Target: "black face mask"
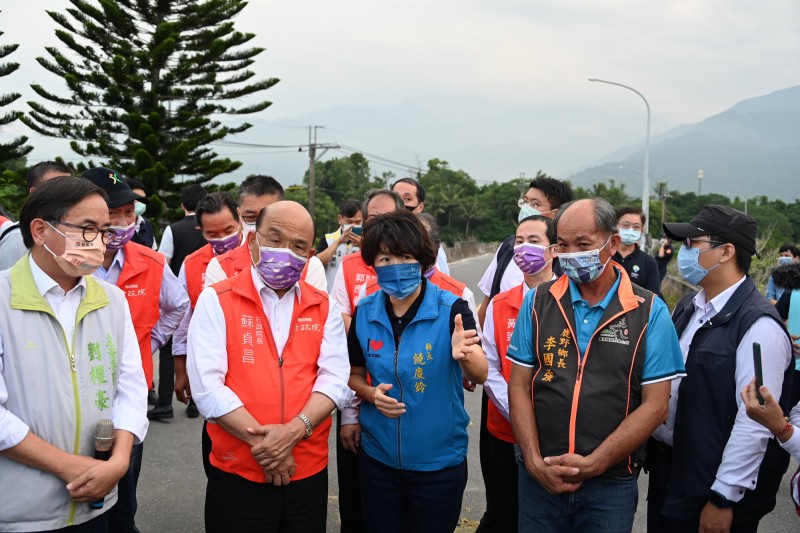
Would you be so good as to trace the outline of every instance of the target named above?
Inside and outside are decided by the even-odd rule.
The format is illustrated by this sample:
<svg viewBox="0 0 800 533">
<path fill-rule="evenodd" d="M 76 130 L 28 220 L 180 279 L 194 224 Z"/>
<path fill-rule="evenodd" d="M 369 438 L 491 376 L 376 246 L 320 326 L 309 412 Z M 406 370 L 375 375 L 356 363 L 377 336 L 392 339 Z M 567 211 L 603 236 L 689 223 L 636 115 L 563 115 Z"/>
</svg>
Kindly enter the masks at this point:
<svg viewBox="0 0 800 533">
<path fill-rule="evenodd" d="M 419 204 L 415 205 L 417 206 L 404 205 L 405 209 L 409 211 L 409 212 L 413 212 L 418 206 L 419 208 Z"/>
</svg>

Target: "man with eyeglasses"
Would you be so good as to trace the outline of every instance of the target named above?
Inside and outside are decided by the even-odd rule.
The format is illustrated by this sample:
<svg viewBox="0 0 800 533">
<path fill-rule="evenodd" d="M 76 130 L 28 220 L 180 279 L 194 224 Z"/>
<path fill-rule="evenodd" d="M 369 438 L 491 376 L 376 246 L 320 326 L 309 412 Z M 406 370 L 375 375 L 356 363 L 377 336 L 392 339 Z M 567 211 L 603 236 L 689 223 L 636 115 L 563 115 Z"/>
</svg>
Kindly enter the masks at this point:
<svg viewBox="0 0 800 533">
<path fill-rule="evenodd" d="M 640 249 L 638 244 L 641 239 L 646 222 L 645 216 L 642 210 L 636 207 L 624 207 L 616 210 L 618 228 L 621 241 L 619 248 L 613 260 L 624 267 L 632 282 L 660 296 L 660 278 L 657 264 L 654 258 Z"/>
<path fill-rule="evenodd" d="M 680 273 L 689 283 L 700 286 L 700 291 L 688 293 L 674 309 L 673 318 L 686 366 L 686 377 L 673 383 L 670 400 L 669 419 L 654 432 L 647 449 L 650 474 L 648 496 L 648 531 L 732 531 L 755 532 L 762 517 L 774 508 L 776 494 L 789 460 L 768 429 L 747 417 L 746 409 L 739 394 L 750 382 L 755 374 L 754 345 L 759 343 L 763 381 L 787 413 L 793 365 L 790 339 L 781 319 L 748 276 L 752 255 L 756 254 L 756 221 L 746 214 L 727 206 L 705 206 L 689 223 L 664 223 L 664 231 L 669 238 L 683 243 L 677 258 Z"/>
<path fill-rule="evenodd" d="M 399 179 L 392 185 L 391 190 L 397 194 L 402 198 L 406 210 L 417 215 L 424 211 L 426 194 L 423 186 L 418 180 L 408 177 Z M 450 274 L 446 253 L 443 246 L 440 243 L 437 250 L 437 256 L 436 265 L 440 271 L 447 275 Z"/>
<path fill-rule="evenodd" d="M 143 440 L 147 432 L 146 403 L 147 390 L 136 337 L 126 296 L 116 287 L 90 275 L 102 264 L 106 244 L 116 237 L 110 225 L 105 191 L 86 180 L 68 176 L 47 182 L 33 192 L 22 207 L 20 226 L 28 253 L 10 269 L 0 272 L 0 418 L 0 531 L 42 531 L 107 532 L 112 530 L 109 517 L 118 499 L 117 484 L 128 469 L 132 445 Z M 95 460 L 95 434 L 99 421 L 109 419 L 113 425 L 113 443 L 108 461 Z"/>
<path fill-rule="evenodd" d="M 232 276 L 243 270 L 249 269 L 251 265 L 246 236 L 255 231 L 255 225 L 258 214 L 266 207 L 284 199 L 284 190 L 280 183 L 271 176 L 253 175 L 246 178 L 241 184 L 238 191 L 239 214 L 243 230 L 243 236 L 242 245 L 235 249 L 220 256 L 212 258 L 208 265 L 205 275 L 205 287 L 209 287 L 214 284 Z M 311 257 L 307 264 L 303 279 L 312 285 L 323 290 L 327 290 L 327 280 L 324 267 L 319 259 L 315 257 Z"/>
<path fill-rule="evenodd" d="M 313 255 L 314 227 L 311 217 L 300 204 L 282 200 L 260 211 L 255 230 L 246 237 L 251 267 L 201 292 L 189 327 L 187 365 L 192 392 L 201 414 L 209 420 L 208 429 L 212 444 L 205 505 L 205 528 L 209 533 L 222 532 L 298 531 L 319 532 L 326 531 L 328 440 L 332 409 L 349 401 L 352 395 L 348 383 L 350 367 L 341 312 L 323 289 L 315 288 L 301 279 L 306 261 Z"/>
<path fill-rule="evenodd" d="M 188 296 L 174 274 L 166 265 L 164 256 L 150 248 L 131 242 L 136 228 L 136 215 L 134 201 L 147 202 L 147 199 L 133 192 L 122 175 L 111 169 L 99 167 L 86 170 L 81 176 L 104 190 L 107 194 L 108 216 L 116 235 L 107 243 L 102 263 L 94 273 L 95 276 L 122 289 L 130 307 L 133 325 L 137 335 L 146 382 L 150 384 L 153 380 L 153 354 L 170 339 L 189 306 Z M 136 504 L 136 489 L 142 458 L 143 444 L 133 446 L 129 470 L 120 482 L 120 495 L 118 503 L 111 512 L 111 522 L 116 531 L 139 532 L 135 525 Z"/>
</svg>

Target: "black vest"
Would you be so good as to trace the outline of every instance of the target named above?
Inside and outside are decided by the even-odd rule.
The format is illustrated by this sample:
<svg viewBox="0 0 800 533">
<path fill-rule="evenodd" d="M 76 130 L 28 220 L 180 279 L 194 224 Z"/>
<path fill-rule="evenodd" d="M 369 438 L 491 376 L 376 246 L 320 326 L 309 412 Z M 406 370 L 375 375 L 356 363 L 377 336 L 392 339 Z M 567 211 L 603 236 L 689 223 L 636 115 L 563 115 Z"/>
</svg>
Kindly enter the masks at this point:
<svg viewBox="0 0 800 533">
<path fill-rule="evenodd" d="M 593 452 L 641 403 L 641 380 L 646 348 L 646 333 L 654 294 L 632 284 L 622 268 L 617 265 L 621 278 L 617 294 L 605 310 L 590 340 L 580 368 L 574 316 L 568 281 L 565 276 L 539 286 L 534 297 L 532 329 L 535 352 L 533 390 L 540 451 L 543 457 L 575 453 L 585 456 Z M 636 475 L 643 462 L 645 449 L 643 444 L 640 449 L 607 470 L 602 477 L 614 477 Z"/>
<path fill-rule="evenodd" d="M 698 517 L 706 503 L 738 412 L 736 378 L 736 352 L 742 338 L 757 319 L 767 316 L 783 324 L 774 308 L 757 290 L 751 278 L 747 277 L 720 312 L 700 327 L 692 339 L 686 361 L 687 376 L 682 379 L 676 411 L 673 444 L 673 461 L 669 487 L 662 514 L 675 519 L 691 520 Z M 742 500 L 734 506 L 734 524 L 740 515 L 743 522 L 755 521 L 773 509 L 780 481 L 788 465 L 789 455 L 779 447 L 775 439 L 770 439 L 759 473 L 757 485 L 747 492 Z M 673 314 L 673 321 L 680 337 L 694 313 L 693 292 L 685 296 L 677 306 Z M 790 364 L 785 372 L 780 403 L 786 413 L 794 365 Z"/>
<path fill-rule="evenodd" d="M 181 220 L 170 225 L 171 230 L 173 237 L 174 250 L 173 255 L 170 261 L 170 267 L 177 277 L 183 262 L 187 256 L 204 246 L 206 242 L 196 221 L 194 215 L 187 215 Z"/>
<path fill-rule="evenodd" d="M 138 231 L 134 235 L 131 240 L 136 243 L 146 247 L 152 249 L 155 240 L 154 227 L 151 221 L 147 218 L 143 218 Z"/>
</svg>

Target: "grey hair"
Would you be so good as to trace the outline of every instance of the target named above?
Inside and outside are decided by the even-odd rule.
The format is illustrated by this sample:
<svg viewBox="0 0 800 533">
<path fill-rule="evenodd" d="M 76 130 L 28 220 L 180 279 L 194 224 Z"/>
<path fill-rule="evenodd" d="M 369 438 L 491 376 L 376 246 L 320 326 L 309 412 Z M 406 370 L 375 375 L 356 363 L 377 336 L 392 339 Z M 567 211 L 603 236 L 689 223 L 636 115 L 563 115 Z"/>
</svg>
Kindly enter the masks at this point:
<svg viewBox="0 0 800 533">
<path fill-rule="evenodd" d="M 389 197 L 396 202 L 396 210 L 402 210 L 406 208 L 402 198 L 396 193 L 387 189 L 372 189 L 365 194 L 365 200 L 362 205 L 362 213 L 365 220 L 368 218 L 368 206 L 372 199 L 378 196 L 384 195 Z"/>
<path fill-rule="evenodd" d="M 608 236 L 618 233 L 616 212 L 613 206 L 606 200 L 600 197 L 588 199 L 593 204 L 595 217 L 595 223 L 596 229 Z M 573 200 L 562 205 L 554 218 L 554 224 L 556 231 L 561 217 L 569 208 L 579 200 Z"/>
<path fill-rule="evenodd" d="M 441 244 L 441 238 L 439 225 L 438 225 L 434 216 L 426 212 L 423 212 L 416 214 L 428 232 L 431 239 L 437 251 Z"/>
</svg>

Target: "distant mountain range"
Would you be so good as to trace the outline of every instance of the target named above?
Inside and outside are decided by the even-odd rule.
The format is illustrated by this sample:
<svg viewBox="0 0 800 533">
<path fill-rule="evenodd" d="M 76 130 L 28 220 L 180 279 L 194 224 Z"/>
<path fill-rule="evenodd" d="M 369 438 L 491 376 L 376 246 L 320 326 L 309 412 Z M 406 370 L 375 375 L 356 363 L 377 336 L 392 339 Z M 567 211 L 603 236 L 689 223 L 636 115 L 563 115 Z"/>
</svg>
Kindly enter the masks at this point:
<svg viewBox="0 0 800 533">
<path fill-rule="evenodd" d="M 800 85 L 740 102 L 726 111 L 708 118 L 697 124 L 679 126 L 663 134 L 651 138 L 650 161 L 650 180 L 651 188 L 657 182 L 666 182 L 671 190 L 698 192 L 698 170 L 703 170 L 702 193 L 716 193 L 750 198 L 763 195 L 792 201 L 800 196 Z M 625 184 L 627 192 L 641 196 L 641 172 L 643 168 L 644 150 L 642 144 L 618 150 L 601 159 L 597 164 L 566 177 L 574 184 L 584 186 L 611 179 Z"/>
</svg>

